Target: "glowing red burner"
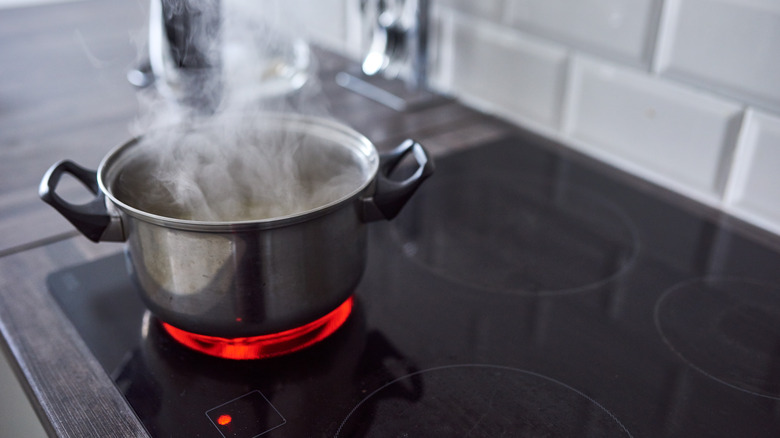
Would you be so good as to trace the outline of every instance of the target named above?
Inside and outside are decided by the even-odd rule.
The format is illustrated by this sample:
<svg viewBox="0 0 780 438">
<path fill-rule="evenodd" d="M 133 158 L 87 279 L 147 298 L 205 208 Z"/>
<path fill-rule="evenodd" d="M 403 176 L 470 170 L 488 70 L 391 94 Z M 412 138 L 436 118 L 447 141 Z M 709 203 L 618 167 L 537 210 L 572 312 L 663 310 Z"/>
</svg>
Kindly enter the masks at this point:
<svg viewBox="0 0 780 438">
<path fill-rule="evenodd" d="M 337 330 L 348 319 L 353 307 L 353 297 L 350 297 L 337 308 L 321 318 L 296 328 L 276 333 L 258 336 L 234 338 L 225 338 L 196 334 L 182 330 L 163 322 L 162 326 L 175 340 L 192 349 L 209 355 L 227 359 L 260 359 L 283 355 L 297 351 L 312 345 L 324 339 Z"/>
</svg>

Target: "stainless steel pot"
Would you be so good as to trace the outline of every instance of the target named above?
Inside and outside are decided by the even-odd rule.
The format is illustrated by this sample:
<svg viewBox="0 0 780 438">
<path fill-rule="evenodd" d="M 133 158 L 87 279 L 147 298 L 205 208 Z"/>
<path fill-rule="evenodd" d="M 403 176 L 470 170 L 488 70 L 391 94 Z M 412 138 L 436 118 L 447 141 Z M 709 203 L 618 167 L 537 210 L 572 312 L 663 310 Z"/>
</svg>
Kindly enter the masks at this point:
<svg viewBox="0 0 780 438">
<path fill-rule="evenodd" d="M 67 160 L 54 164 L 43 177 L 39 191 L 40 197 L 55 208 L 92 241 L 126 241 L 129 272 L 138 285 L 146 305 L 159 319 L 180 329 L 203 335 L 232 338 L 276 333 L 303 325 L 328 314 L 351 296 L 364 271 L 367 246 L 367 222 L 394 217 L 434 168 L 431 158 L 419 143 L 407 140 L 394 150 L 380 156 L 370 141 L 355 131 L 340 124 L 316 118 L 279 114 L 268 125 L 279 131 L 338 146 L 341 154 L 347 152 L 363 176 L 360 183 L 345 195 L 312 209 L 282 217 L 232 221 L 201 221 L 171 217 L 136 207 L 144 195 L 122 185 L 135 171 L 140 139 L 131 140 L 111 151 L 102 161 L 97 171 L 87 170 Z M 71 204 L 58 195 L 56 189 L 61 176 L 67 173 L 82 181 L 96 197 L 85 205 Z M 408 154 L 417 161 L 412 175 L 402 180 L 390 177 L 391 173 Z"/>
</svg>

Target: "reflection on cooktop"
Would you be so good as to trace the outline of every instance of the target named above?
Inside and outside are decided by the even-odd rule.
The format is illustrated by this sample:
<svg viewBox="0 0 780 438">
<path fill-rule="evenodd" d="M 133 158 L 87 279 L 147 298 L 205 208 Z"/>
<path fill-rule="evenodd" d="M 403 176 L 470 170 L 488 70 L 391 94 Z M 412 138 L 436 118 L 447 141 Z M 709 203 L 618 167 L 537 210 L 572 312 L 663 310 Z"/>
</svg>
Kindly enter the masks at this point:
<svg viewBox="0 0 780 438">
<path fill-rule="evenodd" d="M 436 175 L 420 192 L 395 222 L 394 232 L 408 256 L 444 278 L 484 290 L 528 294 L 568 293 L 594 288 L 618 276 L 631 266 L 639 249 L 639 241 L 633 224 L 618 206 L 596 193 L 553 180 L 529 179 L 512 180 L 491 169 L 477 168 L 465 173 Z"/>
<path fill-rule="evenodd" d="M 669 346 L 694 368 L 714 379 L 737 389 L 758 395 L 780 399 L 780 286 L 743 279 L 731 278 L 704 278 L 687 281 L 670 288 L 658 301 L 655 312 L 656 325 Z"/>
</svg>

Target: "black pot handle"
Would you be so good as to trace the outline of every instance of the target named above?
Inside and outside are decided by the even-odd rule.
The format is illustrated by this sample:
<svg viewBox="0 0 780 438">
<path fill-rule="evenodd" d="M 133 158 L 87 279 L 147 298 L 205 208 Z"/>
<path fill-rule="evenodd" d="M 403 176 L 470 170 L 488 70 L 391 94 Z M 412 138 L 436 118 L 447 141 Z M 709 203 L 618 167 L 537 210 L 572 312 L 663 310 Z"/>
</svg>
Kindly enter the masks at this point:
<svg viewBox="0 0 780 438">
<path fill-rule="evenodd" d="M 391 151 L 380 155 L 379 167 L 377 175 L 375 192 L 373 196 L 363 200 L 363 221 L 367 222 L 385 219 L 389 220 L 395 217 L 423 182 L 433 173 L 435 168 L 432 158 L 426 149 L 418 142 L 408 139 Z M 391 179 L 390 175 L 399 164 L 408 154 L 412 154 L 418 164 L 414 173 L 404 180 L 398 181 Z"/>
<path fill-rule="evenodd" d="M 112 221 L 105 202 L 105 196 L 100 189 L 97 180 L 97 172 L 84 168 L 69 160 L 63 160 L 53 165 L 43 176 L 39 189 L 39 197 L 45 202 L 52 206 L 88 238 L 95 242 L 99 241 Z M 78 205 L 70 203 L 57 194 L 56 190 L 62 175 L 66 173 L 70 174 L 84 184 L 96 198 L 87 203 Z"/>
</svg>

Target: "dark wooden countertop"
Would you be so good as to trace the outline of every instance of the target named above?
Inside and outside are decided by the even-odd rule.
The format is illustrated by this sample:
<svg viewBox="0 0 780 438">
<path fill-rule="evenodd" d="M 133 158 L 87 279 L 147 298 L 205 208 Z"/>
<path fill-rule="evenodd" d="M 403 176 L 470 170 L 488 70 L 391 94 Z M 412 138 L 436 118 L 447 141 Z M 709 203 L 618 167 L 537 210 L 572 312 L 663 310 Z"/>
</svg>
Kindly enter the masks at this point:
<svg viewBox="0 0 780 438">
<path fill-rule="evenodd" d="M 54 436 L 147 436 L 143 427 L 46 290 L 46 275 L 54 270 L 121 251 L 121 244 L 103 243 L 96 245 L 79 235 L 59 214 L 38 199 L 37 186 L 48 166 L 66 157 L 94 170 L 110 148 L 127 140 L 140 110 L 136 93 L 125 78 L 140 56 L 147 13 L 142 2 L 111 0 L 89 0 L 0 11 L 0 157 L 0 330 L 15 361 L 16 370 L 47 430 Z M 323 92 L 333 117 L 367 135 L 380 150 L 390 148 L 409 136 L 418 139 L 436 154 L 503 136 L 517 128 L 449 100 L 411 113 L 400 113 L 336 86 L 333 76 L 350 64 L 344 59 L 321 50 L 315 50 Z"/>
</svg>

